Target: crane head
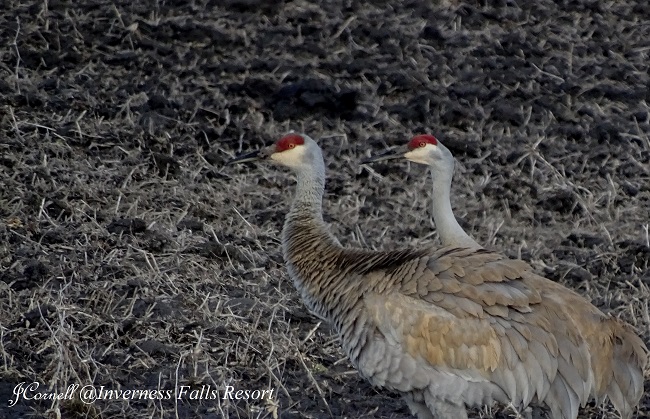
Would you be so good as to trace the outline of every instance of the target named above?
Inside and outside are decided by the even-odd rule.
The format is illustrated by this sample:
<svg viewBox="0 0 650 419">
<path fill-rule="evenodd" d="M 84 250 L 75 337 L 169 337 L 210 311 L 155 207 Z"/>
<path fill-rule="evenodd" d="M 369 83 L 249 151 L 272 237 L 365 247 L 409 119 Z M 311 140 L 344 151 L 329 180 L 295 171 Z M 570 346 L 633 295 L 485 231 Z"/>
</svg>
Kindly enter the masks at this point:
<svg viewBox="0 0 650 419">
<path fill-rule="evenodd" d="M 306 135 L 291 132 L 281 138 L 272 145 L 253 152 L 238 156 L 228 162 L 228 164 L 241 163 L 262 160 L 269 160 L 274 161 L 282 165 L 290 167 L 296 167 L 305 164 L 307 159 L 307 152 L 312 144 L 317 146 L 315 142 Z"/>
<path fill-rule="evenodd" d="M 429 165 L 433 164 L 432 159 L 438 150 L 442 145 L 433 135 L 427 134 L 415 135 L 406 145 L 403 145 L 385 154 L 371 157 L 362 161 L 362 164 L 392 159 L 403 158 L 418 163 Z"/>
<path fill-rule="evenodd" d="M 404 153 L 403 157 L 413 162 L 427 165 L 431 165 L 435 163 L 434 159 L 438 153 L 438 151 L 440 144 L 434 136 L 429 134 L 420 134 L 422 135 L 417 135 L 412 138 L 407 145 L 408 152 Z"/>
</svg>

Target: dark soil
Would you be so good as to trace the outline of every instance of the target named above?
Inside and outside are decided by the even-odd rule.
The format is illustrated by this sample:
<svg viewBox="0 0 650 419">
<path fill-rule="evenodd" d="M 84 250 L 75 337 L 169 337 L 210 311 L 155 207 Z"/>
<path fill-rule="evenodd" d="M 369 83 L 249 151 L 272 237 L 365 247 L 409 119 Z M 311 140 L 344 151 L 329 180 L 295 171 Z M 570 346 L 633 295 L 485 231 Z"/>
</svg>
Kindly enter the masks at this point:
<svg viewBox="0 0 650 419">
<path fill-rule="evenodd" d="M 306 312 L 284 270 L 278 237 L 294 184 L 285 170 L 263 165 L 223 166 L 234 154 L 267 145 L 291 129 L 308 133 L 322 144 L 330 168 L 324 216 L 344 245 L 387 249 L 434 242 L 427 171 L 402 162 L 359 167 L 360 159 L 406 141 L 413 133 L 432 132 L 448 145 L 459 160 L 453 202 L 461 222 L 482 244 L 530 262 L 539 272 L 580 292 L 603 310 L 630 322 L 649 344 L 650 248 L 647 229 L 650 222 L 650 7 L 647 1 L 541 0 L 444 2 L 409 0 L 391 2 L 216 0 L 136 2 L 5 0 L 0 20 L 0 355 L 0 417 L 103 418 L 169 417 L 244 418 L 411 417 L 399 395 L 371 388 L 347 363 L 332 332 Z M 76 395 L 70 400 L 20 400 L 15 407 L 7 407 L 17 383 L 37 381 L 41 391 L 63 392 L 71 384 L 129 390 L 170 390 L 181 386 L 248 389 L 275 389 L 273 400 L 100 400 L 87 405 Z M 613 418 L 610 404 L 584 408 L 583 418 Z M 498 408 L 473 412 L 473 417 L 515 417 L 510 410 Z M 649 418 L 650 394 L 644 393 L 638 417 Z"/>
</svg>

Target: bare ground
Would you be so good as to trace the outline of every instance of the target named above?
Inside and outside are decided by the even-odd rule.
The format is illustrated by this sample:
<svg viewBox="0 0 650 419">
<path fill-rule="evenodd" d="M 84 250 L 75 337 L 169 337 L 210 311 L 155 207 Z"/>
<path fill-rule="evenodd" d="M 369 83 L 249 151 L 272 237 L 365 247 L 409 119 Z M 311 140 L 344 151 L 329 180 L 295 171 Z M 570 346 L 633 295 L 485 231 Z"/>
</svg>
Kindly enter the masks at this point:
<svg viewBox="0 0 650 419">
<path fill-rule="evenodd" d="M 294 181 L 282 169 L 265 166 L 222 167 L 232 155 L 267 144 L 292 128 L 319 138 L 330 169 L 324 216 L 344 245 L 383 248 L 434 242 L 426 170 L 405 163 L 359 168 L 360 158 L 407 140 L 412 133 L 434 132 L 452 149 L 460 163 L 454 189 L 454 206 L 463 224 L 481 243 L 530 262 L 540 272 L 578 291 L 603 310 L 631 322 L 649 344 L 650 107 L 650 8 L 646 1 L 565 1 L 429 2 L 421 0 L 385 2 L 323 1 L 318 5 L 299 0 L 270 3 L 256 0 L 130 2 L 6 1 L 0 27 L 0 417 L 113 417 L 407 418 L 409 412 L 397 395 L 371 388 L 348 364 L 330 330 L 306 313 L 284 271 L 278 238 Z M 174 389 L 180 386 L 276 390 L 272 400 L 101 400 L 85 405 L 76 394 L 72 400 L 21 400 L 12 408 L 6 404 L 18 382 L 41 382 L 41 390 L 63 391 L 71 384 L 103 386 L 107 389 Z M 610 405 L 586 407 L 581 418 L 610 418 L 613 414 Z M 514 417 L 506 408 L 475 411 L 473 417 L 497 418 Z M 646 391 L 637 417 L 649 418 L 650 396 Z"/>
</svg>

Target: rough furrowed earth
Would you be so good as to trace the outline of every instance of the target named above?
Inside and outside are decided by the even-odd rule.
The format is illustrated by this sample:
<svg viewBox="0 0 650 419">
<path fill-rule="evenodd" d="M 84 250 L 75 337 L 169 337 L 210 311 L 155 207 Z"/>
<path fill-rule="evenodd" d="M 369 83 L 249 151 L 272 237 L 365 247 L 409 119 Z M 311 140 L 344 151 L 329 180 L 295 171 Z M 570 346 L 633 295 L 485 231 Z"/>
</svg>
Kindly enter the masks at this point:
<svg viewBox="0 0 650 419">
<path fill-rule="evenodd" d="M 218 0 L 136 2 L 5 0 L 0 23 L 0 417 L 129 418 L 160 417 L 250 418 L 411 418 L 398 394 L 372 388 L 348 363 L 333 332 L 306 311 L 284 269 L 278 238 L 296 180 L 286 170 L 266 164 L 224 165 L 235 154 L 260 148 L 292 129 L 310 134 L 323 147 L 329 173 L 323 216 L 344 246 L 383 249 L 434 244 L 437 238 L 431 217 L 429 181 L 426 168 L 397 161 L 362 167 L 360 160 L 426 131 L 436 134 L 458 158 L 452 201 L 461 223 L 481 244 L 530 262 L 539 273 L 575 289 L 604 311 L 626 320 L 649 345 L 650 250 L 648 227 L 650 220 L 650 7 L 646 1 L 424 1 L 304 1 Z M 58 400 L 20 400 L 8 407 L 18 383 L 39 383 L 41 392 L 64 392 L 71 385 L 120 390 L 218 389 L 274 390 L 271 399 L 175 396 L 169 399 L 101 398 L 90 404 L 78 394 Z M 505 406 L 472 410 L 471 418 L 512 418 L 517 414 Z M 590 404 L 581 411 L 581 418 L 615 418 L 611 404 Z M 650 417 L 648 382 L 637 417 Z"/>
</svg>

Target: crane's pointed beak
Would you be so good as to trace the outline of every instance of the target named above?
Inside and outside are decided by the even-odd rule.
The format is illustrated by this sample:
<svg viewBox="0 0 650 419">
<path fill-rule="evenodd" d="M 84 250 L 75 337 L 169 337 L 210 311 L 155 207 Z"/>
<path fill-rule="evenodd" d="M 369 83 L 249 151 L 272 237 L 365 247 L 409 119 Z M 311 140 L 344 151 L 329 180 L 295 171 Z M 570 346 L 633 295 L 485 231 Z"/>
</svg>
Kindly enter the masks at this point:
<svg viewBox="0 0 650 419">
<path fill-rule="evenodd" d="M 404 158 L 404 154 L 409 151 L 407 146 L 402 146 L 382 154 L 370 157 L 361 161 L 361 164 L 365 164 L 388 160 Z"/>
<path fill-rule="evenodd" d="M 260 152 L 259 150 L 256 151 L 247 153 L 237 156 L 229 161 L 225 164 L 230 165 L 240 163 L 250 162 L 260 160 L 259 156 Z"/>
<path fill-rule="evenodd" d="M 268 159 L 270 155 L 274 152 L 274 147 L 272 146 L 270 147 L 265 147 L 259 150 L 239 155 L 228 161 L 225 165 L 230 165 L 234 164 L 250 162 Z"/>
</svg>

